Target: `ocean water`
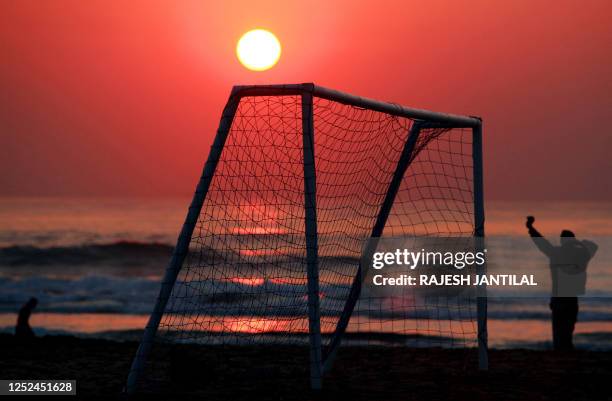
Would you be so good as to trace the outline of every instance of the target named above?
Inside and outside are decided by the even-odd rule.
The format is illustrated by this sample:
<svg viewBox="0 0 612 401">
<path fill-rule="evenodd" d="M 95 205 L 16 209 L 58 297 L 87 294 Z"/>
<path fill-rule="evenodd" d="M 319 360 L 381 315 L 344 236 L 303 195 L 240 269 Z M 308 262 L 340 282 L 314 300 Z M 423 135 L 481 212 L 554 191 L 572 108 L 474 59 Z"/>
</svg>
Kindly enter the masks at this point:
<svg viewBox="0 0 612 401">
<path fill-rule="evenodd" d="M 159 288 L 159 281 L 169 259 L 189 203 L 189 199 L 146 199 L 9 198 L 0 200 L 0 330 L 10 331 L 15 323 L 16 311 L 32 295 L 41 301 L 30 322 L 38 333 L 69 333 L 82 335 L 109 336 L 143 329 Z M 486 206 L 488 239 L 502 246 L 526 241 L 524 218 L 528 213 L 536 216 L 538 230 L 554 238 L 562 228 L 572 229 L 579 237 L 595 239 L 601 247 L 589 267 L 589 293 L 597 296 L 582 300 L 576 339 L 578 346 L 593 349 L 612 349 L 612 241 L 612 204 L 567 202 L 525 203 L 489 202 Z M 502 298 L 489 300 L 489 324 L 490 344 L 494 347 L 548 347 L 550 340 L 550 314 L 546 294 L 533 298 Z M 289 284 L 237 281 L 235 287 L 248 286 L 250 294 L 271 285 L 281 286 Z M 259 324 L 266 327 L 268 317 L 261 316 Z M 232 314 L 234 322 L 240 310 Z"/>
</svg>

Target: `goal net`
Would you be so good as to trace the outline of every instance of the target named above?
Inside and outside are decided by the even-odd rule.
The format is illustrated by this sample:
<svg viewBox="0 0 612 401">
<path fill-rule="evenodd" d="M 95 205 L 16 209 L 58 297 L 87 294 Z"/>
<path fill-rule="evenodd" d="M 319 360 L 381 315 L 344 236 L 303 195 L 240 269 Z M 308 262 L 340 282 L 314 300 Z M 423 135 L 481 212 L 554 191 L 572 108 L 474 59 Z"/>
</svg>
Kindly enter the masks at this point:
<svg viewBox="0 0 612 401">
<path fill-rule="evenodd" d="M 162 285 L 160 295 L 130 373 L 128 391 L 147 375 L 144 362 L 153 358 L 152 344 L 161 342 L 244 347 L 290 346 L 303 345 L 307 362 L 300 361 L 310 373 L 311 386 L 320 388 L 322 375 L 330 369 L 339 346 L 389 346 L 469 348 L 486 346 L 484 304 L 472 296 L 448 296 L 443 293 L 421 295 L 408 286 L 392 296 L 370 294 L 363 286 L 365 267 L 360 266 L 366 242 L 371 238 L 394 236 L 461 237 L 483 236 L 482 193 L 480 186 L 480 119 L 428 112 L 351 96 L 309 84 L 298 85 L 235 87 L 225 108 L 219 130 Z"/>
</svg>

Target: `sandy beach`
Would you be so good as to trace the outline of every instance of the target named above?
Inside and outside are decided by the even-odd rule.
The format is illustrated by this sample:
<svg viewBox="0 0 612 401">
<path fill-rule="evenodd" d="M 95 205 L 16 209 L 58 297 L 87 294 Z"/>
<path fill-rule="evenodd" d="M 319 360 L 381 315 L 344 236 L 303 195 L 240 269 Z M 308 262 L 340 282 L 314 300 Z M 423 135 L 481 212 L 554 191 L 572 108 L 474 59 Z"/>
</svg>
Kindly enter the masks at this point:
<svg viewBox="0 0 612 401">
<path fill-rule="evenodd" d="M 565 354 L 555 354 L 549 351 L 513 350 L 491 350 L 489 372 L 476 371 L 475 350 L 414 349 L 385 347 L 346 347 L 341 349 L 336 364 L 324 381 L 324 390 L 317 394 L 308 389 L 307 369 L 308 354 L 306 348 L 286 346 L 272 347 L 207 347 L 191 345 L 161 348 L 159 355 L 172 355 L 166 362 L 167 376 L 158 376 L 144 387 L 144 391 L 155 391 L 160 399 L 198 398 L 212 400 L 243 400 L 266 399 L 289 400 L 335 400 L 349 397 L 354 400 L 386 399 L 391 400 L 423 399 L 432 400 L 600 400 L 611 399 L 609 380 L 612 374 L 612 352 L 577 351 Z M 76 379 L 78 398 L 119 399 L 131 359 L 137 347 L 136 342 L 120 342 L 62 336 L 44 336 L 27 344 L 19 343 L 12 335 L 0 335 L 0 369 L 3 379 Z"/>
</svg>

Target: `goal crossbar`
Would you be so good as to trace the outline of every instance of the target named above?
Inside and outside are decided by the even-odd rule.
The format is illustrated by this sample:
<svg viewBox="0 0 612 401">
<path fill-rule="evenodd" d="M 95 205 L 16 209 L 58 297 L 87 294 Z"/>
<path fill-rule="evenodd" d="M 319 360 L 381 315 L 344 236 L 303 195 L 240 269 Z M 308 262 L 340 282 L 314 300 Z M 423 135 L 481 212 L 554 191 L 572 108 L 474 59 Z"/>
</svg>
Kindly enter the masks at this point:
<svg viewBox="0 0 612 401">
<path fill-rule="evenodd" d="M 234 86 L 232 93 L 234 97 L 261 96 L 282 96 L 301 95 L 309 92 L 312 96 L 340 103 L 381 112 L 395 116 L 426 121 L 443 124 L 453 128 L 473 128 L 481 125 L 481 118 L 473 116 L 466 116 L 437 112 L 421 109 L 402 106 L 394 103 L 381 101 L 359 96 L 309 83 L 304 83 L 300 84 L 266 85 L 252 85 Z"/>
</svg>

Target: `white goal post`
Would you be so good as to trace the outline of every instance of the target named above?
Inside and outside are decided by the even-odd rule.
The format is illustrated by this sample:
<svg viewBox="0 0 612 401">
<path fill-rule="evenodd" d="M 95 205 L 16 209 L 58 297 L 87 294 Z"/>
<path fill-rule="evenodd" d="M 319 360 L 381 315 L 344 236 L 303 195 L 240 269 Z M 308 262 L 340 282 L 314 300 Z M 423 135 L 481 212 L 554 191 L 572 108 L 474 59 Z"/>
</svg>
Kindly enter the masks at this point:
<svg viewBox="0 0 612 401">
<path fill-rule="evenodd" d="M 310 352 L 310 377 L 312 389 L 321 389 L 323 376 L 329 369 L 356 313 L 365 273 L 360 263 L 358 241 L 381 238 L 391 224 L 395 234 L 462 235 L 484 239 L 482 124 L 481 118 L 426 111 L 356 96 L 308 83 L 303 84 L 234 86 L 223 111 L 218 130 L 161 285 L 159 293 L 131 367 L 125 391 L 135 393 L 160 326 L 177 337 L 180 329 L 190 333 L 179 338 L 189 340 L 215 332 L 217 340 L 227 333 L 279 334 L 281 325 L 267 321 L 267 315 L 283 322 L 283 335 L 306 333 Z M 476 339 L 480 369 L 488 369 L 486 288 L 481 288 L 475 301 Z M 374 306 L 391 317 L 404 312 L 403 325 L 424 313 L 416 304 L 384 312 L 385 304 L 377 301 Z M 229 289 L 247 288 L 250 296 L 248 303 L 235 295 L 231 303 L 214 296 Z M 244 322 L 229 322 L 228 316 L 243 316 L 251 313 L 248 330 L 243 330 Z M 268 323 L 265 329 L 254 330 L 251 323 L 256 318 Z M 371 331 L 380 322 L 372 319 L 362 331 Z M 243 272 L 250 266 L 258 270 L 258 276 Z M 453 336 L 454 332 L 445 328 L 436 332 Z M 344 247 L 341 237 L 356 243 Z M 461 305 L 455 308 L 467 311 L 472 307 Z M 165 313 L 175 317 L 163 323 Z M 407 200 L 397 200 L 403 192 Z M 463 328 L 458 335 L 468 336 Z"/>
</svg>

